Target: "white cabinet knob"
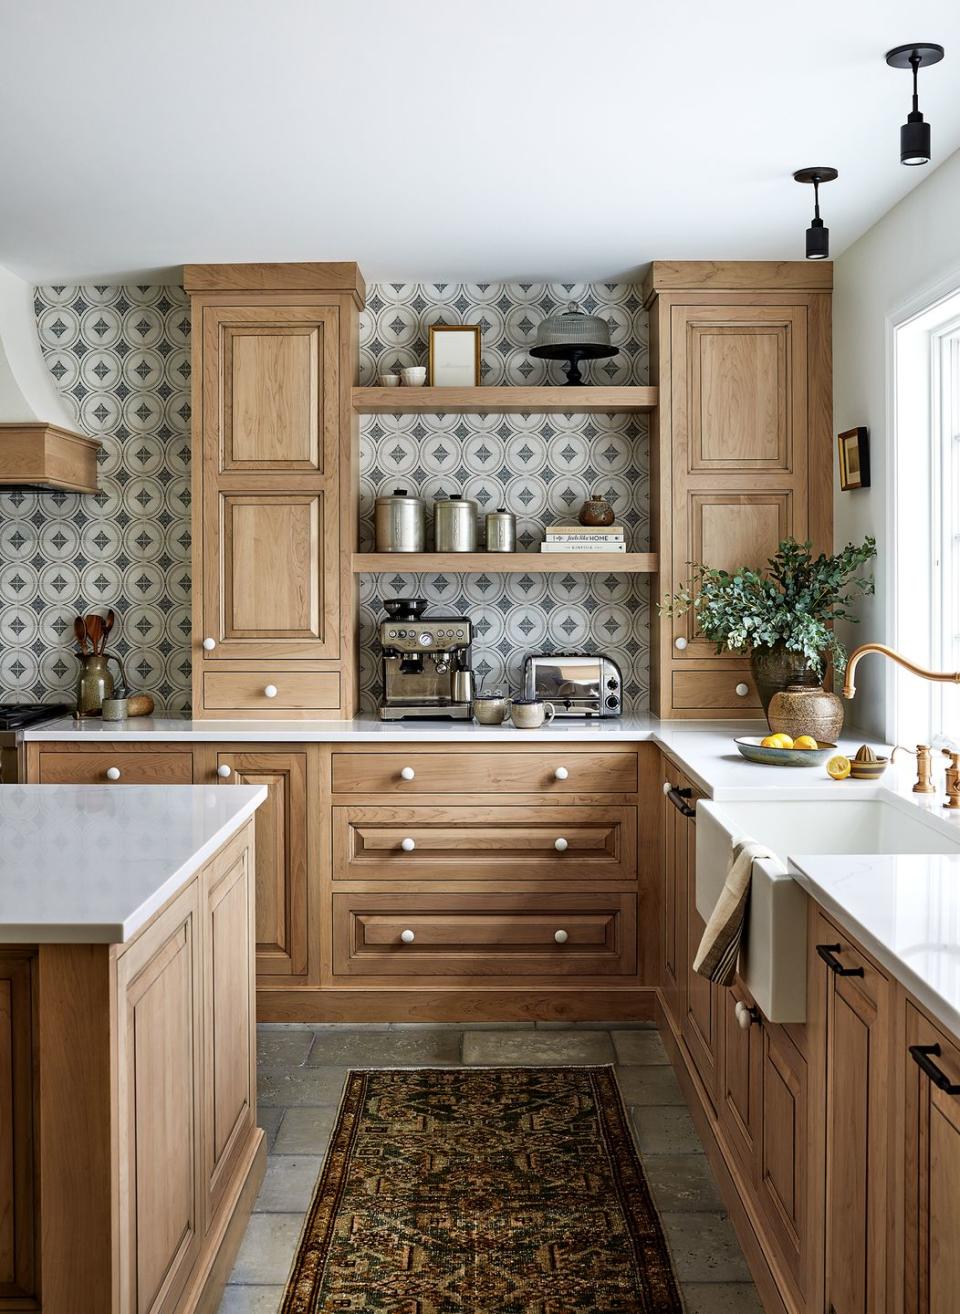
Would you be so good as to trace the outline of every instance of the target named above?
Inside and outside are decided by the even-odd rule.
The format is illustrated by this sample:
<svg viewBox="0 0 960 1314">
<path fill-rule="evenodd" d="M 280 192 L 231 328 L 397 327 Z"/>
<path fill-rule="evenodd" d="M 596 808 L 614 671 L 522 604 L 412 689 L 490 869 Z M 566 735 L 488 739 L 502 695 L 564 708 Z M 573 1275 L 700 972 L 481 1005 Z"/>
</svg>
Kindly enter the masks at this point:
<svg viewBox="0 0 960 1314">
<path fill-rule="evenodd" d="M 413 930 L 409 929 L 404 929 L 401 933 L 400 938 L 403 943 L 408 944 L 413 943 L 415 939 L 415 934 Z"/>
<path fill-rule="evenodd" d="M 401 769 L 400 774 L 401 779 L 405 781 L 412 781 L 415 777 L 415 770 L 411 767 L 408 766 Z"/>
<path fill-rule="evenodd" d="M 677 650 L 682 651 L 688 647 L 688 640 L 683 636 L 675 638 L 674 645 Z"/>
<path fill-rule="evenodd" d="M 554 772 L 554 778 L 559 781 L 567 780 L 569 773 L 567 768 L 563 766 L 558 766 Z"/>
<path fill-rule="evenodd" d="M 206 651 L 213 651 L 216 647 L 216 640 L 211 637 L 205 637 L 202 641 L 202 648 Z"/>
<path fill-rule="evenodd" d="M 563 944 L 567 942 L 568 938 L 568 933 L 562 929 L 557 929 L 554 934 L 554 939 L 556 943 Z"/>
<path fill-rule="evenodd" d="M 670 781 L 664 781 L 662 784 L 662 792 L 664 796 L 668 795 L 673 787 Z"/>
<path fill-rule="evenodd" d="M 226 764 L 222 764 L 217 767 L 217 776 L 222 779 L 229 779 L 232 774 L 232 768 Z"/>
<path fill-rule="evenodd" d="M 563 837 L 557 837 L 554 842 L 554 847 L 557 852 L 565 852 L 568 848 L 568 841 Z"/>
<path fill-rule="evenodd" d="M 752 1008 L 742 1001 L 738 1001 L 735 1007 L 735 1014 L 737 1022 L 741 1029 L 746 1030 L 755 1022 L 759 1022 L 759 1015 L 758 1010 Z"/>
<path fill-rule="evenodd" d="M 405 852 L 411 852 L 415 850 L 416 846 L 415 838 L 410 837 L 404 837 L 401 842 L 401 849 Z"/>
<path fill-rule="evenodd" d="M 264 688 L 263 692 L 266 697 L 271 699 L 277 697 L 278 690 L 276 686 L 272 684 L 268 684 Z"/>
<path fill-rule="evenodd" d="M 745 683 L 738 683 L 735 688 L 735 692 L 738 697 L 745 697 L 750 693 L 749 686 Z"/>
<path fill-rule="evenodd" d="M 121 777 L 121 771 L 117 766 L 112 766 L 107 768 L 105 773 L 108 780 L 113 781 L 118 781 Z"/>
</svg>

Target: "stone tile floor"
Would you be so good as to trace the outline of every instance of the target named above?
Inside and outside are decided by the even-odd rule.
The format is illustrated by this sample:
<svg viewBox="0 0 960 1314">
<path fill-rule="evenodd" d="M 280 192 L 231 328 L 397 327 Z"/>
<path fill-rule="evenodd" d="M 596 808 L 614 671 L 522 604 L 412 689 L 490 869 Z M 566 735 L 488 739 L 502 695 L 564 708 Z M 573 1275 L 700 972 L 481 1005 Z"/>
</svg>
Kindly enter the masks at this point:
<svg viewBox="0 0 960 1314">
<path fill-rule="evenodd" d="M 662 1219 L 689 1314 L 763 1314 L 741 1251 L 657 1031 L 646 1025 L 485 1024 L 470 1026 L 413 1025 L 375 1027 L 262 1025 L 258 1028 L 259 1120 L 267 1134 L 269 1157 L 266 1175 L 220 1307 L 220 1314 L 276 1314 L 303 1223 L 333 1126 L 346 1071 L 351 1067 L 590 1064 L 614 1063 L 643 1164 Z"/>
</svg>

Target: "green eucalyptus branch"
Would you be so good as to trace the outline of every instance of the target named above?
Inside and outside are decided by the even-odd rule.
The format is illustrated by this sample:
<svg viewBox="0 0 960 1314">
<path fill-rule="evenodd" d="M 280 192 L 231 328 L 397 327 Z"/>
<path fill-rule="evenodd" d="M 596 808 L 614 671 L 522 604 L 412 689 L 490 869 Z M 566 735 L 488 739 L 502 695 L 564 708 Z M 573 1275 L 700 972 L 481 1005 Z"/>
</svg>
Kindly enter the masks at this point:
<svg viewBox="0 0 960 1314">
<path fill-rule="evenodd" d="M 764 568 L 741 567 L 732 573 L 691 561 L 691 578 L 658 606 L 661 614 L 672 618 L 694 611 L 697 631 L 716 645 L 716 651 L 746 651 L 782 643 L 788 650 L 803 654 L 807 667 L 822 676 L 827 656 L 840 674 L 846 666 L 846 651 L 831 629 L 835 620 L 858 621 L 852 609 L 857 598 L 874 593 L 874 580 L 859 573 L 876 554 L 875 538 L 868 536 L 860 546 L 849 543 L 838 554 L 812 556 L 811 543 L 786 538 Z"/>
</svg>

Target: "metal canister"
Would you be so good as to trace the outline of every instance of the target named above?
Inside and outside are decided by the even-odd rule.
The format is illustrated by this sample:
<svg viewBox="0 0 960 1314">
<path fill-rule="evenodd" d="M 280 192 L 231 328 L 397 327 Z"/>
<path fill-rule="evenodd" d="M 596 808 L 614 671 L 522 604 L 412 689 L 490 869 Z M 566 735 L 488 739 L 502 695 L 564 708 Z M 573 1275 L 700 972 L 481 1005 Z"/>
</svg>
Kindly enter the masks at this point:
<svg viewBox="0 0 960 1314">
<path fill-rule="evenodd" d="M 516 516 L 502 507 L 495 511 L 487 513 L 485 522 L 486 528 L 486 551 L 491 552 L 498 552 L 507 553 L 516 551 Z"/>
<path fill-rule="evenodd" d="M 437 552 L 474 552 L 477 548 L 477 519 L 479 508 L 475 501 L 452 494 L 449 498 L 436 500 L 434 504 L 435 547 Z"/>
<path fill-rule="evenodd" d="M 422 499 L 414 495 L 409 495 L 407 489 L 395 489 L 393 494 L 377 497 L 375 505 L 375 544 L 377 552 L 422 552 L 425 547 L 425 505 Z"/>
</svg>

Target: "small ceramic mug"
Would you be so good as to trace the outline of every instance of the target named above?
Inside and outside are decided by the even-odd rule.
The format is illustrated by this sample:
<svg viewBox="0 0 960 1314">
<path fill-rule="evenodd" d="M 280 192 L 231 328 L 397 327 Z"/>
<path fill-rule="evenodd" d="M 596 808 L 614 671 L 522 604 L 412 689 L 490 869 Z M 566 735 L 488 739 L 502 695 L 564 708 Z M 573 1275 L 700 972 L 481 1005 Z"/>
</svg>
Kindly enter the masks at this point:
<svg viewBox="0 0 960 1314">
<path fill-rule="evenodd" d="M 102 705 L 102 720 L 107 721 L 116 721 L 128 719 L 129 711 L 128 699 L 125 697 L 104 699 Z"/>
<path fill-rule="evenodd" d="M 511 699 L 510 709 L 511 719 L 515 728 L 528 729 L 540 728 L 544 723 L 552 721 L 555 715 L 555 708 L 553 704 L 535 699 L 521 699 Z"/>
<path fill-rule="evenodd" d="M 509 713 L 508 700 L 501 694 L 479 694 L 474 697 L 472 709 L 474 718 L 480 725 L 501 725 Z"/>
<path fill-rule="evenodd" d="M 400 375 L 393 373 L 386 373 L 378 375 L 378 386 L 391 388 L 400 386 Z"/>
</svg>

